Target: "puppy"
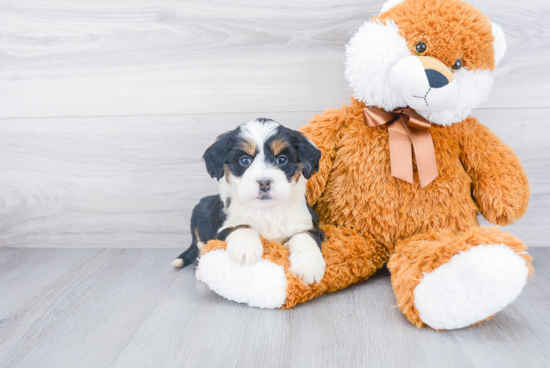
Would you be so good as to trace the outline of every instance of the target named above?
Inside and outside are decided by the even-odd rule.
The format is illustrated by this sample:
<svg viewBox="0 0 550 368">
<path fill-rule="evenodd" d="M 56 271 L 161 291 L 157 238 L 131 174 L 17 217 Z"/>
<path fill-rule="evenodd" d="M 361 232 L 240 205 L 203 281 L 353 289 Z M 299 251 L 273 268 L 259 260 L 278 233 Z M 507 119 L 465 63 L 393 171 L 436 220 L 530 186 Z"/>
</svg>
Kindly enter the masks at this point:
<svg viewBox="0 0 550 368">
<path fill-rule="evenodd" d="M 234 130 L 219 136 L 214 144 L 207 149 L 203 157 L 209 174 L 219 181 L 219 195 L 202 198 L 193 211 L 191 221 L 192 245 L 172 263 L 177 267 L 185 267 L 196 260 L 204 244 L 212 239 L 226 240 L 228 254 L 235 263 L 250 265 L 261 259 L 263 251 L 260 237 L 285 244 L 290 250 L 290 270 L 307 284 L 321 281 L 325 271 L 325 262 L 321 253 L 321 245 L 325 235 L 318 227 L 318 217 L 306 201 L 306 182 L 318 169 L 321 153 L 315 145 L 299 132 L 285 128 L 273 120 L 260 118 L 241 125 Z"/>
</svg>

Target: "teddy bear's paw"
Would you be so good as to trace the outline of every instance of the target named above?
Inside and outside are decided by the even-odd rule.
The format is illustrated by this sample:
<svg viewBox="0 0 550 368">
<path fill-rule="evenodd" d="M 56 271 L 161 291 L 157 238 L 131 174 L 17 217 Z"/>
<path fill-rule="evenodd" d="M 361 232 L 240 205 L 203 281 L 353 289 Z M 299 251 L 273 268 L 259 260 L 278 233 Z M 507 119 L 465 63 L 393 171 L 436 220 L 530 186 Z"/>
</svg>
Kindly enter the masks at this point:
<svg viewBox="0 0 550 368">
<path fill-rule="evenodd" d="M 286 298 L 287 278 L 283 267 L 274 263 L 261 259 L 252 265 L 237 265 L 223 248 L 202 254 L 198 267 L 198 275 L 209 288 L 219 295 L 227 299 L 255 307 L 266 308 L 278 308 L 285 304 Z"/>
<path fill-rule="evenodd" d="M 251 229 L 239 229 L 232 232 L 227 238 L 227 251 L 231 259 L 237 264 L 241 264 L 252 265 L 262 258 L 263 252 L 263 248 L 258 231 Z"/>
<path fill-rule="evenodd" d="M 425 274 L 423 279 L 414 291 L 414 303 L 423 322 L 434 329 L 455 329 L 465 327 L 484 320 L 500 311 L 517 298 L 526 282 L 529 271 L 524 259 L 505 244 L 492 244 L 490 245 L 480 245 L 454 255 L 450 261 L 440 266 L 432 272 Z"/>
<path fill-rule="evenodd" d="M 320 282 L 324 275 L 326 264 L 321 252 L 314 239 L 308 233 L 302 233 L 294 236 L 286 243 L 290 250 L 289 262 L 290 260 L 290 271 L 302 279 L 303 282 L 308 285 L 312 284 L 316 282 Z"/>
<path fill-rule="evenodd" d="M 198 268 L 196 268 L 196 273 L 195 271 L 196 276 L 196 280 L 199 282 L 204 283 L 203 279 L 202 278 L 199 273 Z"/>
</svg>

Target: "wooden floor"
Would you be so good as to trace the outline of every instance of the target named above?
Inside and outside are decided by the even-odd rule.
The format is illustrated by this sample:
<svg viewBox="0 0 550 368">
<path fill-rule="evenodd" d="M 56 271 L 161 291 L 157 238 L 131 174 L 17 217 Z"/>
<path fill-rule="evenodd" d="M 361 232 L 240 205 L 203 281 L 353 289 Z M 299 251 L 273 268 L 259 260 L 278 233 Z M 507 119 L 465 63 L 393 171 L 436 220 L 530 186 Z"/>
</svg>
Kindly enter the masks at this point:
<svg viewBox="0 0 550 368">
<path fill-rule="evenodd" d="M 407 322 L 396 307 L 387 270 L 383 270 L 366 282 L 336 293 L 324 296 L 289 310 L 262 310 L 228 301 L 216 295 L 203 284 L 196 282 L 193 269 L 174 270 L 170 265 L 175 250 L 113 249 L 0 249 L 0 367 L 38 367 L 42 368 L 81 367 L 331 367 L 484 367 L 549 367 L 550 357 L 550 248 L 531 249 L 536 272 L 518 299 L 493 319 L 479 325 L 451 332 L 438 332 L 428 329 L 418 330 Z"/>
</svg>

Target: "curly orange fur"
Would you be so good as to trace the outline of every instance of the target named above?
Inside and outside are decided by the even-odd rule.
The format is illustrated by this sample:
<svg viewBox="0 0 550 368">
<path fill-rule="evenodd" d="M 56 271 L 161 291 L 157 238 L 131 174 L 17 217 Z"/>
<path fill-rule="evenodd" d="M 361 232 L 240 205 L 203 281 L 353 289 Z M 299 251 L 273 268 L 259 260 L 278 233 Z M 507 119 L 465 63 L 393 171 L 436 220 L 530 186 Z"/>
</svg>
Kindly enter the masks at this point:
<svg viewBox="0 0 550 368">
<path fill-rule="evenodd" d="M 460 0 L 416 0 L 402 2 L 374 19 L 384 23 L 389 20 L 394 21 L 405 38 L 412 53 L 416 44 L 421 41 L 427 43 L 428 49 L 424 55 L 435 57 L 449 66 L 453 65 L 458 58 L 462 59 L 465 67 L 471 70 L 484 69 L 493 70 L 495 66 L 493 43 L 494 39 L 489 18 L 485 16 L 475 7 Z"/>
</svg>

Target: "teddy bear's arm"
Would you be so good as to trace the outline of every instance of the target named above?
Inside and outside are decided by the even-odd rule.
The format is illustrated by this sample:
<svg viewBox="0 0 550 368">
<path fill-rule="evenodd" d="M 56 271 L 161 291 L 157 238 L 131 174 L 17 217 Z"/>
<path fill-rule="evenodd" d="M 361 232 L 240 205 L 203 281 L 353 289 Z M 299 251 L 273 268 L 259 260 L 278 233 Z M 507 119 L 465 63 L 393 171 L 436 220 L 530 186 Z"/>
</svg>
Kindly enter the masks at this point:
<svg viewBox="0 0 550 368">
<path fill-rule="evenodd" d="M 310 205 L 314 206 L 318 199 L 324 191 L 330 173 L 332 169 L 340 129 L 343 124 L 342 111 L 334 109 L 329 109 L 322 114 L 314 116 L 309 123 L 299 130 L 316 145 L 320 150 L 322 154 L 319 164 L 319 170 L 308 180 L 307 187 L 307 200 Z"/>
<path fill-rule="evenodd" d="M 472 180 L 473 190 L 472 194 L 478 205 L 483 216 L 492 223 L 500 225 L 509 225 L 522 216 L 526 212 L 530 194 L 529 183 L 522 164 L 511 148 L 506 145 L 492 132 L 474 118 L 469 118 L 460 124 L 456 124 L 461 140 L 461 161 Z"/>
</svg>

